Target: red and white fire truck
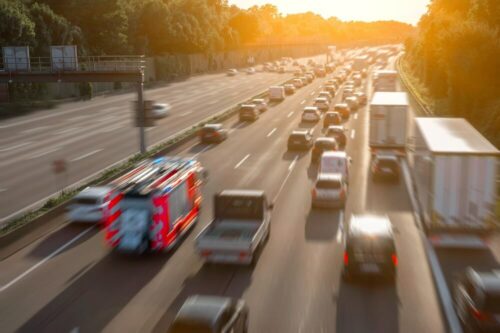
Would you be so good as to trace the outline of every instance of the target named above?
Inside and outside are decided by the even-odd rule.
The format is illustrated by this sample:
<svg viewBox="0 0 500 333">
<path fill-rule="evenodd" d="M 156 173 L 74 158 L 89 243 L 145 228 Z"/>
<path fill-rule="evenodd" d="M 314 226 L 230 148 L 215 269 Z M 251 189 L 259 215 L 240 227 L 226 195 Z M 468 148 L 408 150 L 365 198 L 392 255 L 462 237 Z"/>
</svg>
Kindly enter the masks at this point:
<svg viewBox="0 0 500 333">
<path fill-rule="evenodd" d="M 113 190 L 110 194 L 106 211 L 105 238 L 108 245 L 117 251 L 142 253 L 146 251 L 156 251 L 169 250 L 181 239 L 182 235 L 194 225 L 199 217 L 202 198 L 200 185 L 206 176 L 206 172 L 198 161 L 190 158 L 168 157 L 163 157 L 145 161 L 129 172 L 111 183 Z"/>
</svg>

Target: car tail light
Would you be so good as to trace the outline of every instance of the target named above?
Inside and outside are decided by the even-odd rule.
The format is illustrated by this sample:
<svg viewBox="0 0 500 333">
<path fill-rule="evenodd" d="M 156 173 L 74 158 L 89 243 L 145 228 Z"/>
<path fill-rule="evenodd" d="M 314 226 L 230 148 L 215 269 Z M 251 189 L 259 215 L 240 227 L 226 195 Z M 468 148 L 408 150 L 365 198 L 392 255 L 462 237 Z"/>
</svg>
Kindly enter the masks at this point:
<svg viewBox="0 0 500 333">
<path fill-rule="evenodd" d="M 250 253 L 243 251 L 239 253 L 239 258 L 240 260 L 244 260 L 245 258 L 250 256 Z"/>
<path fill-rule="evenodd" d="M 393 264 L 395 267 L 398 266 L 398 258 L 396 254 L 392 254 L 391 257 Z"/>
<path fill-rule="evenodd" d="M 345 250 L 343 257 L 344 266 L 347 266 L 349 262 L 349 257 L 347 252 Z"/>
<path fill-rule="evenodd" d="M 471 308 L 471 313 L 475 319 L 476 319 L 480 321 L 487 321 L 491 319 L 491 317 L 488 313 L 482 312 L 474 308 Z"/>
<path fill-rule="evenodd" d="M 201 254 L 203 257 L 207 257 L 211 255 L 212 253 L 212 251 L 210 250 L 204 250 L 204 252 L 203 250 Z"/>
</svg>

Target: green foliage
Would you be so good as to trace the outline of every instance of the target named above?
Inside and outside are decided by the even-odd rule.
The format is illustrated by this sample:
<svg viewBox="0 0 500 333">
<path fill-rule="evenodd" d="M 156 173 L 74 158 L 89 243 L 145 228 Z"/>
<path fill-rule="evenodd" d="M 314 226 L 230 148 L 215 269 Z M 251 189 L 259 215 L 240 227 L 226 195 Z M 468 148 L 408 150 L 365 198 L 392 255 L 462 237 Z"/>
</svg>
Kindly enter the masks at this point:
<svg viewBox="0 0 500 333">
<path fill-rule="evenodd" d="M 491 141 L 499 147 L 500 143 L 498 136 L 500 129 L 500 97 L 499 92 L 500 80 L 500 4 L 497 0 L 434 0 L 430 5 L 428 13 L 424 15 L 419 23 L 419 32 L 417 38 L 409 39 L 406 43 L 409 63 L 414 74 L 427 88 L 431 97 L 444 100 L 443 109 L 452 116 L 465 117 L 477 128 L 486 134 Z M 440 114 L 440 110 L 435 110 Z"/>
<path fill-rule="evenodd" d="M 0 45 L 5 46 L 9 45 L 13 46 L 32 45 L 34 44 L 36 36 L 35 31 L 35 24 L 30 18 L 29 12 L 26 6 L 20 1 L 4 0 L 0 0 Z"/>
</svg>

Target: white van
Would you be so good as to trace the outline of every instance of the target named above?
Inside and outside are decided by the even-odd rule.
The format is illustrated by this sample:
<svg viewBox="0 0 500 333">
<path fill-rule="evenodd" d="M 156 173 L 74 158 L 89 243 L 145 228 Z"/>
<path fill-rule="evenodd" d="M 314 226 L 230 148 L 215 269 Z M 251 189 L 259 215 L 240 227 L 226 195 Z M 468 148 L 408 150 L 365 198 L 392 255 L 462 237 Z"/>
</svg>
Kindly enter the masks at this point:
<svg viewBox="0 0 500 333">
<path fill-rule="evenodd" d="M 269 89 L 269 99 L 272 101 L 281 101 L 285 99 L 285 88 L 282 86 L 271 86 Z"/>
<path fill-rule="evenodd" d="M 327 151 L 322 154 L 319 165 L 319 174 L 333 174 L 338 173 L 342 174 L 343 178 L 348 182 L 349 178 L 349 170 L 351 162 L 351 158 L 347 155 L 345 151 Z"/>
</svg>

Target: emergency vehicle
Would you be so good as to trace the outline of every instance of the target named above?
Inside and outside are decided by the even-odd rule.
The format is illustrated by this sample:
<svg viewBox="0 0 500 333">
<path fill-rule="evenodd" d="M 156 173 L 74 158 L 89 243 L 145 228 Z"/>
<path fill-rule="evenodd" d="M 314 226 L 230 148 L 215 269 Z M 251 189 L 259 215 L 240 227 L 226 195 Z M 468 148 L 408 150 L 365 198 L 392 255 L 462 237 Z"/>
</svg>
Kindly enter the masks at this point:
<svg viewBox="0 0 500 333">
<path fill-rule="evenodd" d="M 144 161 L 135 168 L 110 184 L 114 188 L 111 192 L 107 209 L 105 235 L 106 243 L 112 248 L 118 251 L 142 253 L 146 251 L 161 251 L 171 249 L 181 238 L 183 234 L 195 224 L 199 217 L 202 198 L 200 188 L 203 180 L 206 176 L 206 172 L 198 161 L 190 158 L 168 157 L 163 157 Z"/>
</svg>

